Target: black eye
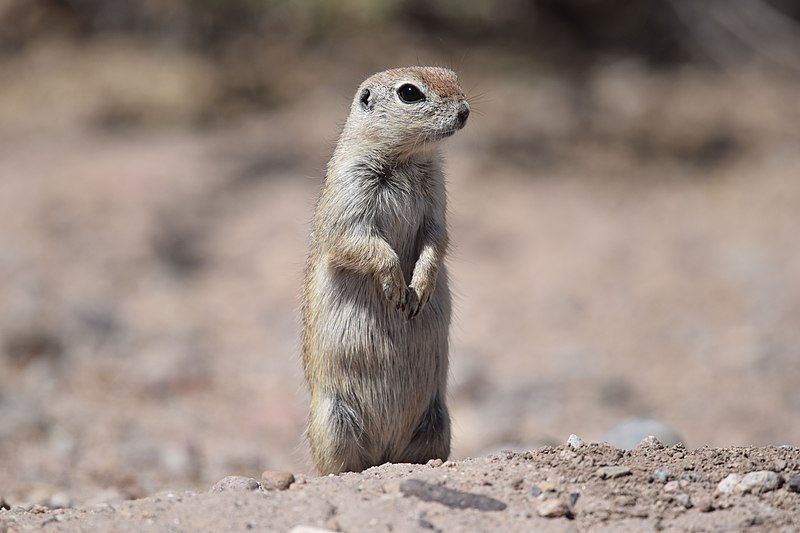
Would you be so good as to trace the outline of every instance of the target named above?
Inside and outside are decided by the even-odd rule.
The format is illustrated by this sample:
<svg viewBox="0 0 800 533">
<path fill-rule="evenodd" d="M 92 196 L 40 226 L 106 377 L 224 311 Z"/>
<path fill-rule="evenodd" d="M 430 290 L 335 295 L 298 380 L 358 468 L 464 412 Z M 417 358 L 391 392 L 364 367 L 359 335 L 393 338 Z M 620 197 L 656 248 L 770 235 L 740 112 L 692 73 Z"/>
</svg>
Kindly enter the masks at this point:
<svg viewBox="0 0 800 533">
<path fill-rule="evenodd" d="M 370 89 L 364 89 L 361 94 L 360 97 L 360 101 L 362 105 L 366 107 L 368 105 L 371 94 L 369 90 Z"/>
<path fill-rule="evenodd" d="M 424 94 L 415 86 L 411 84 L 404 84 L 398 88 L 397 93 L 401 100 L 405 103 L 413 103 L 425 100 Z"/>
</svg>

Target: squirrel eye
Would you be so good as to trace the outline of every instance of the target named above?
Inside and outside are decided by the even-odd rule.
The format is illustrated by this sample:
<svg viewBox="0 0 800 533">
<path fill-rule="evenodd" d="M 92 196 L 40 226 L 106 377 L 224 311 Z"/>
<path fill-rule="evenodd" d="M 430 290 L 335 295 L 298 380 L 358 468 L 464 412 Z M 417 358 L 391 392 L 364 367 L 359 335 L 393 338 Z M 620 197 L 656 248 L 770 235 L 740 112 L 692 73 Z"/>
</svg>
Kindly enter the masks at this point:
<svg viewBox="0 0 800 533">
<path fill-rule="evenodd" d="M 404 84 L 398 88 L 397 93 L 401 100 L 405 103 L 413 103 L 425 100 L 425 97 L 421 91 L 415 86 L 411 84 Z"/>
</svg>

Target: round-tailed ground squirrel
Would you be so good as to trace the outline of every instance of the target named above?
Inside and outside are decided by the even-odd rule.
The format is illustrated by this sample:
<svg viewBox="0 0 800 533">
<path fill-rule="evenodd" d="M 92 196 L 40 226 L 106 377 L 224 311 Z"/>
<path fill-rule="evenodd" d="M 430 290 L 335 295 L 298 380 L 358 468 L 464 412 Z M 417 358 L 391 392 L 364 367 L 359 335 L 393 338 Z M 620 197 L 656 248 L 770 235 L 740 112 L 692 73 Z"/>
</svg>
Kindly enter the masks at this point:
<svg viewBox="0 0 800 533">
<path fill-rule="evenodd" d="M 436 143 L 464 127 L 471 109 L 453 71 L 444 68 L 410 67 L 379 72 L 361 83 L 327 169 L 326 180 L 315 213 L 303 292 L 303 366 L 311 394 L 309 435 L 314 461 L 321 474 L 360 470 L 386 462 L 424 462 L 434 458 L 446 459 L 450 451 L 450 418 L 445 404 L 448 367 L 448 332 L 452 306 L 444 260 L 448 243 L 445 182 Z"/>
</svg>

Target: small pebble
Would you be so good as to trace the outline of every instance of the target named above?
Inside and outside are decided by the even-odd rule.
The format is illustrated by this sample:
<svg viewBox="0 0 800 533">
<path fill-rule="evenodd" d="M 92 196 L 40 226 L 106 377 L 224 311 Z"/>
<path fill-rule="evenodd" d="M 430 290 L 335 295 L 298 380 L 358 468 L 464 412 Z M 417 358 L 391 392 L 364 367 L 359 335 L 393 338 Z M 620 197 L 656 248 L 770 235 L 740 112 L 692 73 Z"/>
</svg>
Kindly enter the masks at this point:
<svg viewBox="0 0 800 533">
<path fill-rule="evenodd" d="M 715 501 L 714 505 L 714 509 L 722 510 L 731 508 L 735 506 L 733 499 L 729 498 L 726 498 Z"/>
<path fill-rule="evenodd" d="M 738 474 L 732 473 L 722 480 L 718 485 L 715 492 L 721 494 L 732 494 L 741 481 L 743 477 Z"/>
<path fill-rule="evenodd" d="M 298 525 L 289 530 L 289 533 L 335 533 L 334 531 L 327 529 L 310 526 Z"/>
<path fill-rule="evenodd" d="M 703 479 L 703 475 L 701 473 L 692 471 L 693 472 L 685 472 L 679 476 L 682 484 L 688 484 L 688 483 L 701 481 Z"/>
<path fill-rule="evenodd" d="M 677 480 L 673 480 L 666 483 L 663 490 L 670 493 L 680 492 L 681 488 L 680 484 Z"/>
<path fill-rule="evenodd" d="M 581 438 L 574 434 L 571 434 L 567 440 L 567 444 L 574 450 L 578 450 L 584 446 L 584 442 Z"/>
<path fill-rule="evenodd" d="M 653 479 L 658 482 L 662 483 L 666 483 L 668 481 L 672 478 L 672 474 L 670 470 L 662 469 L 656 469 L 653 474 Z"/>
<path fill-rule="evenodd" d="M 544 492 L 556 492 L 556 486 L 552 483 L 548 481 L 545 481 L 538 483 L 538 487 Z"/>
<path fill-rule="evenodd" d="M 663 443 L 654 435 L 649 435 L 642 439 L 638 444 L 637 448 L 641 448 L 646 449 L 646 448 L 655 449 L 663 449 L 664 447 Z"/>
<path fill-rule="evenodd" d="M 306 477 L 302 474 L 295 474 L 295 482 L 290 485 L 289 490 L 295 491 L 300 490 L 306 485 L 307 481 Z"/>
<path fill-rule="evenodd" d="M 736 488 L 737 492 L 759 494 L 775 490 L 783 484 L 783 478 L 778 474 L 772 471 L 765 470 L 761 471 L 751 472 L 744 476 Z"/>
<path fill-rule="evenodd" d="M 257 480 L 243 476 L 227 476 L 213 485 L 209 492 L 213 493 L 230 491 L 235 492 L 248 492 L 260 490 L 260 485 Z"/>
<path fill-rule="evenodd" d="M 789 480 L 788 485 L 788 490 L 791 492 L 800 492 L 800 475 L 796 475 Z"/>
<path fill-rule="evenodd" d="M 682 506 L 686 509 L 689 509 L 693 507 L 693 503 L 689 494 L 683 493 L 676 496 L 676 501 Z"/>
<path fill-rule="evenodd" d="M 537 485 L 535 485 L 531 488 L 530 493 L 531 495 L 537 497 L 543 493 L 542 489 Z"/>
<path fill-rule="evenodd" d="M 64 492 L 56 492 L 48 498 L 45 504 L 48 508 L 53 509 L 59 509 L 68 508 L 73 506 L 73 499 L 68 493 Z"/>
<path fill-rule="evenodd" d="M 263 471 L 261 478 L 261 487 L 265 490 L 287 490 L 295 481 L 294 475 L 290 472 L 276 471 Z"/>
<path fill-rule="evenodd" d="M 425 464 L 433 468 L 437 467 L 442 466 L 443 462 L 443 460 L 439 458 L 435 459 L 431 459 Z"/>
<path fill-rule="evenodd" d="M 573 515 L 573 509 L 569 502 L 563 497 L 553 499 L 549 499 L 542 502 L 537 506 L 537 512 L 541 517 L 552 518 L 566 517 L 571 518 Z"/>
<path fill-rule="evenodd" d="M 577 503 L 578 500 L 580 496 L 580 492 L 574 492 L 569 495 L 569 500 L 570 506 L 574 507 Z"/>
<path fill-rule="evenodd" d="M 422 517 L 420 517 L 417 522 L 420 527 L 424 529 L 428 529 L 435 530 L 436 528 L 434 524 L 428 520 Z"/>
<path fill-rule="evenodd" d="M 713 511 L 714 509 L 713 503 L 711 499 L 704 497 L 697 502 L 697 507 L 699 511 L 703 513 L 707 513 Z"/>
<path fill-rule="evenodd" d="M 602 479 L 613 479 L 619 477 L 630 475 L 632 473 L 629 467 L 625 466 L 605 466 L 598 469 L 595 473 Z"/>
</svg>

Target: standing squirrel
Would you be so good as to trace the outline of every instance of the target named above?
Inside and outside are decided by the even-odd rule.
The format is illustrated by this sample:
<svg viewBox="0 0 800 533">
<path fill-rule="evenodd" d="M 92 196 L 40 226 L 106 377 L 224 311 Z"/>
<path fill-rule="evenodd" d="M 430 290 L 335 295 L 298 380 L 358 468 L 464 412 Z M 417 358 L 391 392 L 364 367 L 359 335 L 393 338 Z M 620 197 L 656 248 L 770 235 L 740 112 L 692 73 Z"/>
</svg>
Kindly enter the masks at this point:
<svg viewBox="0 0 800 533">
<path fill-rule="evenodd" d="M 327 169 L 326 179 L 315 213 L 303 290 L 303 367 L 312 398 L 308 433 L 316 466 L 322 474 L 357 471 L 387 462 L 423 463 L 434 458 L 447 459 L 450 452 L 450 421 L 446 403 L 448 364 L 448 333 L 451 315 L 451 300 L 444 260 L 448 244 L 445 182 L 437 144 L 464 126 L 471 110 L 454 71 L 433 67 L 407 67 L 376 73 L 361 84 Z"/>
</svg>

